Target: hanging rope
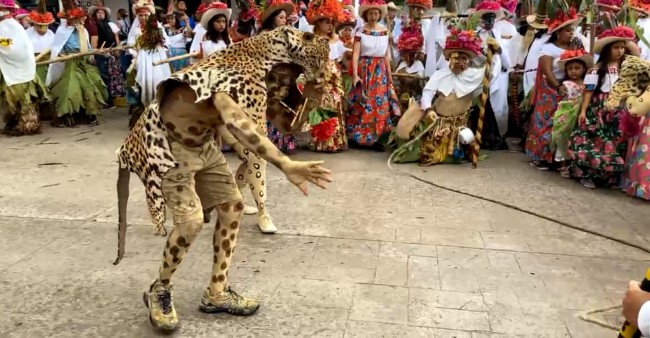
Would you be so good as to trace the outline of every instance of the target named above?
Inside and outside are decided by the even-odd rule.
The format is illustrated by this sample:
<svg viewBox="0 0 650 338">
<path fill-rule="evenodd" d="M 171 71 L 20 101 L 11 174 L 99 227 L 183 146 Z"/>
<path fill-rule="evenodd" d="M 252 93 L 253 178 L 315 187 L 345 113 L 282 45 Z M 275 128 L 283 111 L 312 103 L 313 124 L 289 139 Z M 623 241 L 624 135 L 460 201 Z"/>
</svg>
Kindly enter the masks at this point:
<svg viewBox="0 0 650 338">
<path fill-rule="evenodd" d="M 492 39 L 488 39 L 488 48 L 486 56 L 486 62 L 481 97 L 478 104 L 479 108 L 479 113 L 474 143 L 472 145 L 471 160 L 473 168 L 477 168 L 480 149 L 486 104 L 489 96 L 490 87 L 491 67 L 493 55 L 493 49 L 496 42 Z"/>
</svg>

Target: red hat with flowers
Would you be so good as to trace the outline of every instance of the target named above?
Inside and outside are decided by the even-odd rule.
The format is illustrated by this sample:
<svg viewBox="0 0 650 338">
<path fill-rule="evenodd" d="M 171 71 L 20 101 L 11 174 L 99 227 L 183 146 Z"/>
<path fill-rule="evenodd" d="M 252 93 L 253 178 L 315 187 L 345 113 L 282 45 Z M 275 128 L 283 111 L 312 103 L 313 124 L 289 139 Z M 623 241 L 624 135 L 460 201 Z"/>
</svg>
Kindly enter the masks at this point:
<svg viewBox="0 0 650 338">
<path fill-rule="evenodd" d="M 518 2 L 518 0 L 499 0 L 500 5 L 505 12 L 506 16 L 514 16 Z"/>
<path fill-rule="evenodd" d="M 24 9 L 20 8 L 19 10 L 18 8 L 14 14 L 14 18 L 19 20 L 23 18 L 28 16 L 30 12 Z"/>
<path fill-rule="evenodd" d="M 575 8 L 571 7 L 565 8 L 561 8 L 561 6 L 554 8 L 557 4 L 549 2 L 549 12 L 548 10 L 549 17 L 544 22 L 546 25 L 548 34 L 551 34 L 565 27 L 570 26 L 577 26 L 582 19 L 583 18 L 578 16 Z"/>
<path fill-rule="evenodd" d="M 375 9 L 379 10 L 380 14 L 380 20 L 387 15 L 387 6 L 384 0 L 360 0 L 358 10 L 358 15 L 363 18 L 366 11 L 370 9 Z"/>
<path fill-rule="evenodd" d="M 355 27 L 356 27 L 356 17 L 354 14 L 354 7 L 346 7 L 348 6 L 344 7 L 342 12 L 343 14 L 342 20 L 336 23 L 336 27 L 338 31 L 344 27 L 350 26 Z"/>
<path fill-rule="evenodd" d="M 419 7 L 424 9 L 427 10 L 431 9 L 433 6 L 432 0 L 406 0 L 405 3 L 408 6 Z"/>
<path fill-rule="evenodd" d="M 336 0 L 312 0 L 309 4 L 307 10 L 305 14 L 307 20 L 310 25 L 314 25 L 318 21 L 322 19 L 329 19 L 335 22 L 340 22 L 344 20 L 343 8 L 341 3 Z"/>
<path fill-rule="evenodd" d="M 210 20 L 214 17 L 218 15 L 222 15 L 226 17 L 226 22 L 230 20 L 231 15 L 231 11 L 226 4 L 219 1 L 215 1 L 206 7 L 205 11 L 201 17 L 200 23 L 203 28 L 207 30 Z"/>
<path fill-rule="evenodd" d="M 615 12 L 619 11 L 623 1 L 621 0 L 597 0 L 597 6 L 601 8 L 610 10 Z"/>
<path fill-rule="evenodd" d="M 31 21 L 36 25 L 42 25 L 44 26 L 52 24 L 55 20 L 53 14 L 47 11 L 45 0 L 39 0 L 38 4 L 37 9 L 32 11 L 29 15 Z"/>
<path fill-rule="evenodd" d="M 413 52 L 417 52 L 421 50 L 424 43 L 424 38 L 421 30 L 418 24 L 414 21 L 402 28 L 402 32 L 399 37 L 397 45 L 397 49 L 402 53 Z"/>
<path fill-rule="evenodd" d="M 625 26 L 617 26 L 617 27 L 603 31 L 597 38 L 597 39 L 593 46 L 593 52 L 596 54 L 600 54 L 604 48 L 606 46 L 612 43 L 622 41 L 626 41 L 626 46 L 631 55 L 639 56 L 640 52 L 638 47 L 634 41 L 636 37 L 634 30 L 632 28 Z"/>
<path fill-rule="evenodd" d="M 486 14 L 490 14 L 491 13 L 497 15 L 497 18 L 500 18 L 504 13 L 500 2 L 495 0 L 485 0 L 477 4 L 476 8 L 470 10 L 471 14 L 474 15 L 482 16 Z"/>
<path fill-rule="evenodd" d="M 62 11 L 57 14 L 58 17 L 68 20 L 78 20 L 82 19 L 86 15 L 85 11 L 81 8 L 77 7 L 73 0 L 62 0 L 62 4 L 63 6 Z"/>
<path fill-rule="evenodd" d="M 5 9 L 9 9 L 11 10 L 21 8 L 12 0 L 0 0 L 0 8 Z"/>
<path fill-rule="evenodd" d="M 558 60 L 558 67 L 563 70 L 570 61 L 581 61 L 585 63 L 587 69 L 593 68 L 594 61 L 593 56 L 588 53 L 582 48 L 577 50 L 567 50 L 563 52 L 560 56 Z"/>
<path fill-rule="evenodd" d="M 630 9 L 631 8 L 647 16 L 650 16 L 650 0 L 629 0 L 628 5 L 629 3 Z"/>
<path fill-rule="evenodd" d="M 457 52 L 468 54 L 471 59 L 475 58 L 482 54 L 482 41 L 478 35 L 472 30 L 462 30 L 456 27 L 449 27 L 449 35 L 446 39 L 445 46 L 443 52 L 444 56 L 448 61 L 452 53 Z"/>
</svg>

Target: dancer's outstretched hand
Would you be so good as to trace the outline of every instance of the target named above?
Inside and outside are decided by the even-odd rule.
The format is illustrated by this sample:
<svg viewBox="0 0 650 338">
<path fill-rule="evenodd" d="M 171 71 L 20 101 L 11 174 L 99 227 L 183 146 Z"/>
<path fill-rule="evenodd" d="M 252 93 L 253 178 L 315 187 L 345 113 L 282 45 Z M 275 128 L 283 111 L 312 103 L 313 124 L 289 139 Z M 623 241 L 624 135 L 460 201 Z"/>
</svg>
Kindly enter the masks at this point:
<svg viewBox="0 0 650 338">
<path fill-rule="evenodd" d="M 325 190 L 327 182 L 332 182 L 330 170 L 322 166 L 323 161 L 292 161 L 282 167 L 283 170 L 289 181 L 298 187 L 302 191 L 304 195 L 308 195 L 308 182 L 309 182 Z"/>
</svg>

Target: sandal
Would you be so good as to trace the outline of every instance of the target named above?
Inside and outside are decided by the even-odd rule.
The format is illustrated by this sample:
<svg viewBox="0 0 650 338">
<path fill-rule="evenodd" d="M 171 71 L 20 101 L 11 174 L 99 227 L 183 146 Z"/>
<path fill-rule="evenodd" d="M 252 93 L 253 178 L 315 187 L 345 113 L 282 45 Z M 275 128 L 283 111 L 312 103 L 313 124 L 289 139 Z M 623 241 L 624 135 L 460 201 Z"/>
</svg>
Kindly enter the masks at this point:
<svg viewBox="0 0 650 338">
<path fill-rule="evenodd" d="M 592 179 L 586 178 L 584 178 L 580 180 L 580 183 L 585 187 L 590 189 L 594 189 L 596 188 L 595 184 Z"/>
<path fill-rule="evenodd" d="M 548 171 L 549 169 L 548 165 L 547 165 L 540 161 L 532 161 L 531 160 L 530 165 L 541 171 Z"/>
<path fill-rule="evenodd" d="M 568 167 L 562 167 L 559 169 L 561 177 L 566 179 L 570 179 L 571 177 L 570 171 L 569 171 Z"/>
</svg>

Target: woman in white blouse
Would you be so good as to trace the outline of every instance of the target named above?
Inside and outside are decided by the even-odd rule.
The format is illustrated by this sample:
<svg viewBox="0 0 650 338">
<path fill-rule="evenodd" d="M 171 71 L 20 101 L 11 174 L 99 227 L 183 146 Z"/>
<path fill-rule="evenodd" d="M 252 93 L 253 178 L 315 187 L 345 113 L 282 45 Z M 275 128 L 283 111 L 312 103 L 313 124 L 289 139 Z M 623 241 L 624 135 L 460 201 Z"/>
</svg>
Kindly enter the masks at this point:
<svg viewBox="0 0 650 338">
<path fill-rule="evenodd" d="M 309 145 L 310 149 L 314 151 L 333 152 L 341 151 L 348 148 L 347 140 L 344 122 L 343 101 L 343 86 L 341 72 L 339 68 L 338 63 L 348 49 L 347 49 L 334 31 L 333 21 L 343 16 L 343 9 L 340 2 L 336 0 L 321 0 L 310 3 L 306 12 L 306 17 L 309 24 L 313 26 L 313 32 L 317 35 L 328 39 L 330 47 L 329 60 L 326 65 L 326 71 L 324 75 L 324 94 L 321 99 L 319 107 L 329 109 L 336 112 L 336 116 L 324 121 L 324 125 L 319 127 L 327 126 L 334 129 L 334 134 L 326 140 L 321 140 L 313 139 Z"/>
<path fill-rule="evenodd" d="M 179 56 L 187 54 L 186 46 L 191 40 L 192 32 L 187 15 L 183 15 L 182 17 L 178 17 L 174 14 L 167 14 L 165 27 L 170 48 L 169 52 L 171 57 Z M 182 59 L 170 62 L 173 71 L 175 72 L 189 66 L 189 58 Z M 185 22 L 185 25 L 181 26 L 181 20 Z"/>
<path fill-rule="evenodd" d="M 390 65 L 391 60 L 388 31 L 379 22 L 387 13 L 387 8 L 384 0 L 362 0 L 359 7 L 359 15 L 367 24 L 359 28 L 355 34 L 353 49 L 352 65 L 353 71 L 353 87 L 348 97 L 350 112 L 346 122 L 347 126 L 347 134 L 350 144 L 373 148 L 377 150 L 385 149 L 378 141 L 381 135 L 389 131 L 392 117 L 400 114 L 398 102 L 392 83 Z"/>
<path fill-rule="evenodd" d="M 228 23 L 230 19 L 231 11 L 225 4 L 217 1 L 211 4 L 201 18 L 200 24 L 206 31 L 206 32 L 201 43 L 201 49 L 203 57 L 205 58 L 218 51 L 224 49 L 232 43 L 228 31 Z"/>
</svg>

